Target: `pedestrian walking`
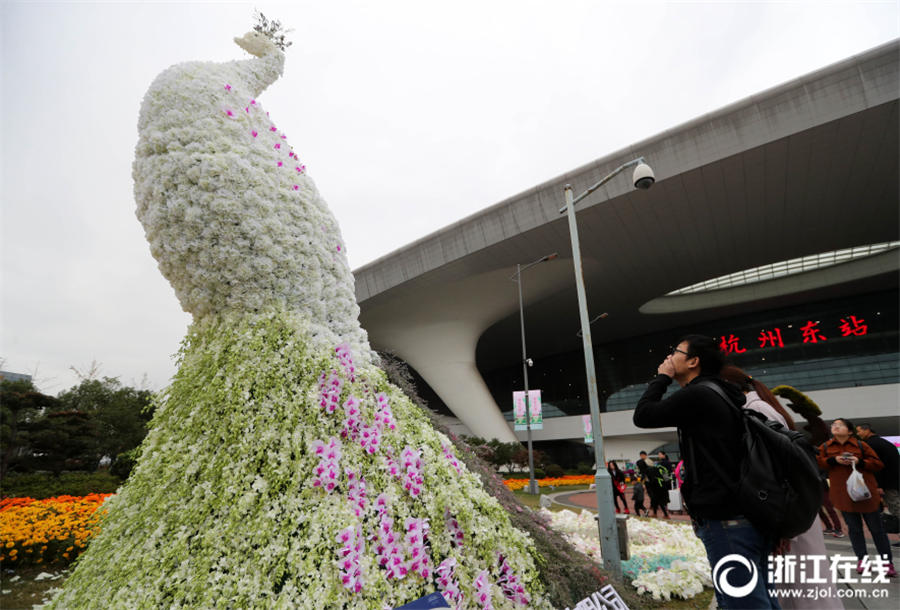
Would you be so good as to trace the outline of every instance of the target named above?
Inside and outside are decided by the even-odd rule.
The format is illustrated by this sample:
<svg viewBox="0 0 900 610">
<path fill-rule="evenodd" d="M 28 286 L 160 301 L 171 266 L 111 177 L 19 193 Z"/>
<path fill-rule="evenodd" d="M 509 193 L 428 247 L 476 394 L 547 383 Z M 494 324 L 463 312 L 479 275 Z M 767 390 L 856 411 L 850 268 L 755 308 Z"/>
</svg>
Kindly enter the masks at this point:
<svg viewBox="0 0 900 610">
<path fill-rule="evenodd" d="M 668 503 L 668 491 L 666 487 L 664 478 L 658 465 L 649 456 L 645 461 L 648 467 L 646 472 L 648 473 L 645 485 L 650 502 L 650 507 L 653 517 L 657 517 L 659 509 L 662 511 L 664 518 L 670 518 L 667 507 Z"/>
<path fill-rule="evenodd" d="M 615 461 L 610 461 L 607 465 L 607 469 L 610 476 L 613 489 L 615 512 L 619 514 L 620 510 L 618 504 L 620 499 L 623 507 L 624 514 L 631 514 L 624 494 L 626 487 L 624 474 L 619 468 Z"/>
<path fill-rule="evenodd" d="M 641 475 L 637 474 L 633 489 L 632 498 L 634 506 L 634 511 L 637 516 L 646 516 L 647 512 L 644 505 L 645 497 L 645 492 L 644 487 L 641 481 Z"/>
<path fill-rule="evenodd" d="M 660 474 L 663 478 L 664 482 L 664 487 L 668 490 L 673 488 L 672 484 L 673 478 L 674 467 L 666 452 L 660 450 L 657 454 L 657 466 L 660 470 Z"/>
<path fill-rule="evenodd" d="M 875 478 L 879 488 L 883 493 L 883 500 L 889 512 L 896 517 L 900 517 L 900 471 L 900 453 L 894 444 L 877 435 L 868 422 L 856 426 L 857 437 L 870 446 L 875 452 L 884 465 L 883 469 L 875 473 Z"/>
<path fill-rule="evenodd" d="M 636 467 L 638 471 L 642 478 L 646 481 L 649 474 L 649 468 L 647 463 L 648 455 L 646 451 L 639 451 L 639 459 L 636 463 Z"/>
</svg>

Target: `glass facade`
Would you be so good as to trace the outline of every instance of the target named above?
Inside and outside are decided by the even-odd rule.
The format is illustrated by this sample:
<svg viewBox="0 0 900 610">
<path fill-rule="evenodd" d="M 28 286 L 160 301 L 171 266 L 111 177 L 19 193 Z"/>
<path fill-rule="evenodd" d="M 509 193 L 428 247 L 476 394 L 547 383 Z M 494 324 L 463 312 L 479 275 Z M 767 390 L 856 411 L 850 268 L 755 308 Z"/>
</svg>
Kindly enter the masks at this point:
<svg viewBox="0 0 900 610">
<path fill-rule="evenodd" d="M 900 242 L 892 241 L 849 248 L 810 255 L 753 268 L 707 280 L 670 292 L 666 296 L 673 296 L 705 292 L 761 282 L 824 268 L 867 257 L 890 250 L 896 250 Z"/>
<path fill-rule="evenodd" d="M 733 362 L 771 387 L 781 384 L 791 385 L 803 391 L 895 383 L 900 382 L 900 349 L 898 343 L 898 289 L 894 289 L 738 316 L 594 346 L 601 411 L 632 409 L 661 361 L 682 336 L 693 332 L 716 337 Z M 541 389 L 545 417 L 581 415 L 589 412 L 582 350 L 536 357 L 534 366 L 529 371 L 529 386 Z M 512 392 L 523 387 L 521 364 L 515 363 L 492 370 L 480 370 L 497 404 L 511 418 Z"/>
</svg>

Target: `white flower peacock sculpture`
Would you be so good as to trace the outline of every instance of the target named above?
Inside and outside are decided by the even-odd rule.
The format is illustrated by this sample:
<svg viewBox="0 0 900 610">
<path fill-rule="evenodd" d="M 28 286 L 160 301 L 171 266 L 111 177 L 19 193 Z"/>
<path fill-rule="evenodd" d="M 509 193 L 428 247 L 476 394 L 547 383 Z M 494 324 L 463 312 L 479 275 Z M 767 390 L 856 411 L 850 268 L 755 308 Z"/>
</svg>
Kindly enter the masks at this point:
<svg viewBox="0 0 900 610">
<path fill-rule="evenodd" d="M 358 322 L 353 283 L 339 229 L 299 157 L 256 98 L 282 74 L 284 53 L 266 33 L 252 32 L 235 41 L 255 58 L 225 63 L 192 62 L 173 66 L 156 77 L 141 107 L 134 173 L 137 212 L 161 271 L 194 319 L 179 355 L 179 368 L 170 386 L 158 396 L 157 410 L 131 478 L 108 503 L 100 531 L 51 605 L 56 608 L 385 608 L 399 606 L 438 591 L 456 608 L 548 607 L 538 576 L 536 551 L 529 537 L 511 525 L 507 514 L 458 460 L 450 443 L 374 364 L 376 359 Z"/>
</svg>

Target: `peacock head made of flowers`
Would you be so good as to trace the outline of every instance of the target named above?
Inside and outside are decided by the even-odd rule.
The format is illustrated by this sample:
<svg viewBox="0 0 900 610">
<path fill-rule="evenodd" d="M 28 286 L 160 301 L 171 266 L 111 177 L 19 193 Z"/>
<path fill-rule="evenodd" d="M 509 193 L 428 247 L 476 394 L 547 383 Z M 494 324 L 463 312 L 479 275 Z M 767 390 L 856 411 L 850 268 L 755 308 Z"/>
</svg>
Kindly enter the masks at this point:
<svg viewBox="0 0 900 610">
<path fill-rule="evenodd" d="M 163 275 L 172 285 L 183 309 L 197 318 L 221 312 L 255 312 L 276 308 L 297 312 L 308 321 L 312 337 L 329 346 L 346 343 L 365 361 L 371 353 L 365 332 L 359 327 L 353 282 L 338 224 L 307 173 L 306 165 L 257 97 L 283 73 L 285 40 L 270 23 L 234 40 L 253 58 L 227 62 L 189 62 L 168 67 L 152 83 L 143 100 L 139 120 L 139 136 L 133 168 L 138 217 Z"/>
</svg>

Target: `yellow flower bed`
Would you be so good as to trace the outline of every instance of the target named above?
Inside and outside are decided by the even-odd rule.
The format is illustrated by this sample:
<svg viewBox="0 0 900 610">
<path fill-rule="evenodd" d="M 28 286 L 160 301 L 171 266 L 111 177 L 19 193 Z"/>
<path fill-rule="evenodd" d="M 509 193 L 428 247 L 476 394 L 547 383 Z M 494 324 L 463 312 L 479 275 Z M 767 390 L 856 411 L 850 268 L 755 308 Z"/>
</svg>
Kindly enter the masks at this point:
<svg viewBox="0 0 900 610">
<path fill-rule="evenodd" d="M 88 539 L 98 531 L 97 522 L 103 513 L 98 510 L 106 498 L 114 494 L 91 494 L 87 496 L 59 496 L 42 500 L 35 500 L 31 498 L 7 498 L 0 500 L 0 561 L 13 566 L 33 564 L 66 564 L 74 560 L 86 547 Z"/>
<path fill-rule="evenodd" d="M 546 487 L 550 486 L 554 487 L 580 485 L 589 485 L 594 482 L 594 475 L 566 475 L 562 477 L 550 477 L 537 479 L 538 487 Z M 508 489 L 515 491 L 528 487 L 528 479 L 517 479 L 505 479 L 504 482 Z"/>
</svg>

